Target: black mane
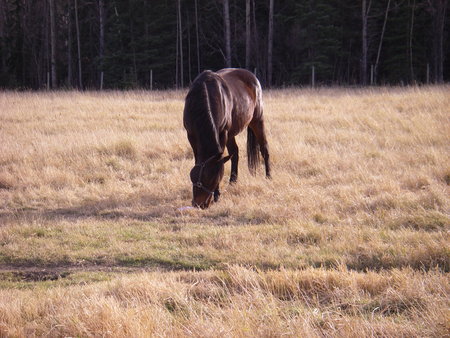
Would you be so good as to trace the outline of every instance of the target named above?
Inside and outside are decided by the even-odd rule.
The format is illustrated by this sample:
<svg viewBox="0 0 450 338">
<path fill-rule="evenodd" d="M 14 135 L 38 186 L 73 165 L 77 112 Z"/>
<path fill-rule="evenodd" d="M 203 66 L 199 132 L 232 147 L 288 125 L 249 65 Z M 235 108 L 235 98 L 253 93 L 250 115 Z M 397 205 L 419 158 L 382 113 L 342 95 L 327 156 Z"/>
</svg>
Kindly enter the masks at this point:
<svg viewBox="0 0 450 338">
<path fill-rule="evenodd" d="M 203 145 L 205 155 L 210 156 L 223 152 L 219 144 L 219 129 L 223 115 L 221 103 L 217 100 L 220 83 L 220 78 L 214 73 L 210 71 L 204 71 L 194 80 L 187 95 L 184 112 L 184 121 L 186 130 L 198 130 L 197 136 L 200 137 L 199 144 Z"/>
</svg>

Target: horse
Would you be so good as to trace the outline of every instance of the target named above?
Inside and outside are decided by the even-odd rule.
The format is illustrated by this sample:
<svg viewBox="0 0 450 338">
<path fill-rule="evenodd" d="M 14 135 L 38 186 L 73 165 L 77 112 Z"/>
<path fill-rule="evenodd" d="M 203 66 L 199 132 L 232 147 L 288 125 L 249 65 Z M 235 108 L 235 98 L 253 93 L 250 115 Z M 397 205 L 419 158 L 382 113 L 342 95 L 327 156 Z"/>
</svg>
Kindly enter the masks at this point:
<svg viewBox="0 0 450 338">
<path fill-rule="evenodd" d="M 213 201 L 217 202 L 220 196 L 219 185 L 224 175 L 224 164 L 231 159 L 231 167 L 230 184 L 236 183 L 238 176 L 239 149 L 235 137 L 247 127 L 247 144 L 248 168 L 253 176 L 260 162 L 260 152 L 264 160 L 266 177 L 271 178 L 268 146 L 264 123 L 261 85 L 254 74 L 244 69 L 234 68 L 227 68 L 214 72 L 206 69 L 194 79 L 186 96 L 183 114 L 183 123 L 187 133 L 187 137 L 194 154 L 195 164 L 190 173 L 193 190 L 192 206 L 207 209 Z M 224 156 L 225 146 L 228 151 L 228 155 Z"/>
</svg>

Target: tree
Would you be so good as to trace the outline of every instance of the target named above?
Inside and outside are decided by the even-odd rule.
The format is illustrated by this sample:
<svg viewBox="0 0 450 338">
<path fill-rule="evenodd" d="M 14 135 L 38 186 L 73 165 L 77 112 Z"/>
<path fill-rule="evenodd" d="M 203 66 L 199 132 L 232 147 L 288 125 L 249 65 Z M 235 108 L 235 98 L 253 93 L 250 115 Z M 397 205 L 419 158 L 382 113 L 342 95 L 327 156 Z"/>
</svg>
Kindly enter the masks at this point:
<svg viewBox="0 0 450 338">
<path fill-rule="evenodd" d="M 100 86 L 99 84 L 100 89 L 103 89 L 104 75 L 103 69 L 104 47 L 105 42 L 104 39 L 104 29 L 105 25 L 104 10 L 104 0 L 98 0 L 99 18 L 99 54 L 100 76 Z"/>
<path fill-rule="evenodd" d="M 413 36 L 414 22 L 415 14 L 416 0 L 413 0 L 413 2 L 411 8 L 411 16 L 409 34 L 408 45 L 409 61 L 410 73 L 411 83 L 415 82 L 414 68 L 413 61 Z"/>
<path fill-rule="evenodd" d="M 78 76 L 79 88 L 83 90 L 82 71 L 81 52 L 80 33 L 78 15 L 78 4 L 77 0 L 74 0 L 75 20 L 76 30 L 77 42 L 77 46 L 78 66 Z"/>
<path fill-rule="evenodd" d="M 267 83 L 269 87 L 272 85 L 272 60 L 273 40 L 273 19 L 274 1 L 270 0 L 269 9 L 269 14 L 268 35 L 268 67 L 267 71 L 268 77 Z"/>
<path fill-rule="evenodd" d="M 223 11 L 224 27 L 224 31 L 225 53 L 225 64 L 227 68 L 231 67 L 231 42 L 230 25 L 229 4 L 229 0 L 222 0 L 223 2 Z"/>
<path fill-rule="evenodd" d="M 71 8 L 71 0 L 68 0 L 67 7 L 67 83 L 68 87 L 72 87 L 73 81 L 72 59 L 72 22 L 71 17 L 72 19 Z"/>
<path fill-rule="evenodd" d="M 183 47 L 183 36 L 182 29 L 181 10 L 181 5 L 180 0 L 178 0 L 178 14 L 179 28 L 179 32 L 180 52 L 180 84 L 182 89 L 184 86 L 184 66 Z"/>
<path fill-rule="evenodd" d="M 367 0 L 362 0 L 361 17 L 362 15 L 362 48 L 361 71 L 361 84 L 366 86 L 367 82 L 367 68 L 368 62 L 367 64 L 368 58 L 368 37 L 367 32 L 368 22 L 368 18 L 370 11 L 371 4 L 371 0 L 369 0 L 369 4 L 367 6 Z"/>
<path fill-rule="evenodd" d="M 450 45 L 447 38 L 450 31 L 448 16 L 448 0 L 360 0 L 285 0 L 281 1 L 265 0 L 178 1 L 168 0 L 44 0 L 0 0 L 0 88 L 40 89 L 49 84 L 54 88 L 63 84 L 80 88 L 134 88 L 149 87 L 151 77 L 154 88 L 173 88 L 175 78 L 180 87 L 197 71 L 233 66 L 255 70 L 263 86 L 300 85 L 310 84 L 312 66 L 315 70 L 317 84 L 367 84 L 369 66 L 373 64 L 377 83 L 382 84 L 416 83 L 426 82 L 427 67 L 433 82 L 450 81 Z"/>
<path fill-rule="evenodd" d="M 246 35 L 245 44 L 245 68 L 249 70 L 250 68 L 251 47 L 251 29 L 250 8 L 250 0 L 246 0 L 245 22 L 246 24 L 245 37 Z"/>
<path fill-rule="evenodd" d="M 56 43 L 55 12 L 54 2 L 53 0 L 49 0 L 49 4 L 50 24 L 50 33 L 51 55 L 51 87 L 53 88 L 57 88 L 57 82 L 56 59 Z"/>
<path fill-rule="evenodd" d="M 374 81 L 376 84 L 377 73 L 378 75 L 378 69 L 381 51 L 386 25 L 389 11 L 390 7 L 391 0 L 388 0 L 387 7 L 385 13 L 383 25 L 380 39 L 378 49 L 377 55 L 375 63 L 374 70 L 375 81 Z"/>
<path fill-rule="evenodd" d="M 447 0 L 428 0 L 428 6 L 432 19 L 432 51 L 433 77 L 435 83 L 443 83 L 444 56 L 444 35 L 445 21 L 448 2 Z"/>
<path fill-rule="evenodd" d="M 197 71 L 199 74 L 201 69 L 200 66 L 200 50 L 199 35 L 199 31 L 198 24 L 199 26 L 198 15 L 198 7 L 197 0 L 195 0 L 195 4 L 194 2 L 195 8 L 195 18 L 196 36 L 196 41 L 197 59 Z"/>
</svg>

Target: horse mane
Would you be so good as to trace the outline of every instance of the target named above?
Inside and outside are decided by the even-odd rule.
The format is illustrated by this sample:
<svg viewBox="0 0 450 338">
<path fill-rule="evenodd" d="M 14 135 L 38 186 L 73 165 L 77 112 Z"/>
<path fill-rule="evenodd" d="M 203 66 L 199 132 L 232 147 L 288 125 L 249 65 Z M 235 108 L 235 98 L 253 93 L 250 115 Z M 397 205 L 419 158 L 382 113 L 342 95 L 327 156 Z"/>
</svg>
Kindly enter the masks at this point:
<svg viewBox="0 0 450 338">
<path fill-rule="evenodd" d="M 193 82 L 186 98 L 185 113 L 185 117 L 188 117 L 193 129 L 197 130 L 197 136 L 200 140 L 200 142 L 205 148 L 209 148 L 210 152 L 216 151 L 221 152 L 222 150 L 219 143 L 219 134 L 216 119 L 213 117 L 220 113 L 221 106 L 216 101 L 211 99 L 210 91 L 221 90 L 218 86 L 218 80 L 213 72 L 209 71 L 204 71 Z"/>
<path fill-rule="evenodd" d="M 207 112 L 206 116 L 207 115 L 210 126 L 212 128 L 215 138 L 214 136 L 217 145 L 219 145 L 218 135 L 218 131 L 213 117 L 212 115 L 210 102 L 208 90 L 206 83 L 204 81 L 203 85 L 204 95 L 206 99 Z"/>
</svg>

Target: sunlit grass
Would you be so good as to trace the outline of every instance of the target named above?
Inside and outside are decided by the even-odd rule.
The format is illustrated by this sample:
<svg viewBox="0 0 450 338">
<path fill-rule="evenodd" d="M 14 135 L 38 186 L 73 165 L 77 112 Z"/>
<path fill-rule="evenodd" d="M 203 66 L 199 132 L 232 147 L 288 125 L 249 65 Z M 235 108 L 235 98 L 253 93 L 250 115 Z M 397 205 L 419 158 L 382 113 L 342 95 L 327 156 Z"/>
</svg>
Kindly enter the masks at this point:
<svg viewBox="0 0 450 338">
<path fill-rule="evenodd" d="M 194 160 L 181 122 L 185 91 L 144 92 L 1 92 L 0 100 L 0 289 L 0 335 L 102 336 L 194 335 L 209 336 L 323 336 L 442 336 L 448 329 L 450 196 L 449 191 L 450 98 L 448 86 L 429 87 L 357 89 L 292 89 L 265 91 L 264 106 L 273 170 L 273 180 L 264 179 L 262 167 L 254 178 L 246 168 L 245 133 L 237 138 L 241 152 L 238 184 L 229 186 L 227 165 L 220 201 L 207 210 L 178 210 L 191 203 L 189 172 Z"/>
<path fill-rule="evenodd" d="M 448 279 L 437 272 L 422 273 L 408 269 L 387 271 L 379 273 L 356 273 L 342 268 L 332 271 L 321 269 L 262 271 L 235 266 L 220 271 L 148 273 L 117 277 L 111 281 L 92 284 L 27 290 L 0 290 L 0 313 L 2 320 L 2 334 L 17 336 L 33 334 L 39 336 L 45 335 L 60 336 L 84 335 L 133 336 L 258 336 L 284 335 L 293 336 L 444 336 L 448 331 L 448 300 L 449 286 Z"/>
</svg>

